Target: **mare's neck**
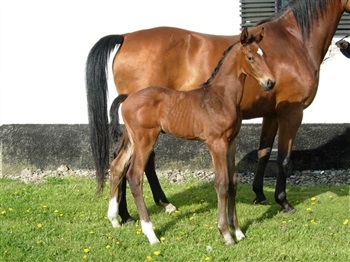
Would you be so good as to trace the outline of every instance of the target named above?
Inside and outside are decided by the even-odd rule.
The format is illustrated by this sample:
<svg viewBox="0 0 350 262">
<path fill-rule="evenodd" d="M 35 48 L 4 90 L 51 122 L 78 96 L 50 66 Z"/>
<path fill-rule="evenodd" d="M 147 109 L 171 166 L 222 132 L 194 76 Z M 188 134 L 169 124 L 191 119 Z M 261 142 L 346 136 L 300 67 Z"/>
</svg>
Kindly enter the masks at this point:
<svg viewBox="0 0 350 262">
<path fill-rule="evenodd" d="M 291 33 L 300 41 L 301 45 L 305 47 L 305 55 L 308 55 L 309 59 L 313 62 L 315 66 L 319 67 L 323 60 L 327 52 L 340 20 L 342 15 L 344 11 L 344 8 L 341 1 L 331 0 L 323 12 L 320 11 L 317 19 L 310 18 L 310 33 L 303 35 L 301 31 L 298 27 L 296 20 L 292 11 L 286 11 L 286 14 L 281 16 L 277 21 L 280 26 L 285 29 Z"/>
</svg>

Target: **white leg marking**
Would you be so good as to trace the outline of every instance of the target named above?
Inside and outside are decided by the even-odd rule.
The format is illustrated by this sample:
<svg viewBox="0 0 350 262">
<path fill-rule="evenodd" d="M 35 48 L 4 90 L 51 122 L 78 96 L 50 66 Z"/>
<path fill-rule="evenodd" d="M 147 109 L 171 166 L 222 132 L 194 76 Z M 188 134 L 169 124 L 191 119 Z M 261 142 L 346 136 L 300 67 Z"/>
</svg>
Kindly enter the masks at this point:
<svg viewBox="0 0 350 262">
<path fill-rule="evenodd" d="M 237 240 L 239 241 L 245 238 L 245 236 L 241 230 L 240 229 L 236 229 L 238 230 L 235 230 L 235 235 Z"/>
<path fill-rule="evenodd" d="M 141 221 L 141 225 L 142 231 L 147 237 L 151 245 L 155 244 L 160 242 L 158 238 L 157 238 L 153 229 L 153 227 L 152 222 L 146 222 L 142 220 Z"/>
<path fill-rule="evenodd" d="M 109 206 L 107 215 L 114 228 L 120 227 L 119 220 L 118 222 L 119 204 L 117 202 L 116 197 L 113 197 L 109 202 Z"/>
<path fill-rule="evenodd" d="M 230 233 L 225 233 L 227 234 L 223 234 L 224 240 L 226 245 L 230 245 L 235 243 L 235 242 Z"/>
<path fill-rule="evenodd" d="M 172 213 L 176 211 L 176 207 L 170 203 L 166 205 L 165 205 L 164 209 L 165 213 Z"/>
</svg>

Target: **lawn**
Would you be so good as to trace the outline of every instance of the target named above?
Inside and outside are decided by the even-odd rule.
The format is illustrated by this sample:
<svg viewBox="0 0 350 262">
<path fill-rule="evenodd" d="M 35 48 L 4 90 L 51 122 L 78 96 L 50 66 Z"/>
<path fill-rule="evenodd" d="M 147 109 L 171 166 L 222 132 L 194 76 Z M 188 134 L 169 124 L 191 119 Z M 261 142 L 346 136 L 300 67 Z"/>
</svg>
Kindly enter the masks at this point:
<svg viewBox="0 0 350 262">
<path fill-rule="evenodd" d="M 212 183 L 188 178 L 183 183 L 173 184 L 161 179 L 162 185 L 170 200 L 179 210 L 172 214 L 166 214 L 154 204 L 147 181 L 144 186 L 144 193 L 149 212 L 157 235 L 162 240 L 158 245 L 150 246 L 147 238 L 143 235 L 139 224 L 124 226 L 117 229 L 112 228 L 106 216 L 108 205 L 108 186 L 103 194 L 97 198 L 94 194 L 96 182 L 92 179 L 76 177 L 78 178 L 47 178 L 43 184 L 25 184 L 21 182 L 4 178 L 0 180 L 0 261 L 350 261 L 350 202 L 348 185 L 324 187 L 288 186 L 288 198 L 298 211 L 293 214 L 279 213 L 279 206 L 273 202 L 273 187 L 265 187 L 267 197 L 271 201 L 268 206 L 252 205 L 253 196 L 251 185 L 239 184 L 237 204 L 238 218 L 246 239 L 234 245 L 226 246 L 216 227 L 217 207 L 216 194 Z M 133 217 L 138 218 L 134 203 L 128 189 L 129 208 Z"/>
</svg>

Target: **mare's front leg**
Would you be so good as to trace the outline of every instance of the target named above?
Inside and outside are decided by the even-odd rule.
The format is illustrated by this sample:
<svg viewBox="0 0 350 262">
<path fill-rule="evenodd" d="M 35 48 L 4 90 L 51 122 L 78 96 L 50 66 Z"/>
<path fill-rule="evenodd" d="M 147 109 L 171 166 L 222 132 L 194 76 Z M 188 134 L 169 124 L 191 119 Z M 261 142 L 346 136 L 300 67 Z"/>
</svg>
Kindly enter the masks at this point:
<svg viewBox="0 0 350 262">
<path fill-rule="evenodd" d="M 213 164 L 215 173 L 214 185 L 217 193 L 218 203 L 218 231 L 223 235 L 224 240 L 227 245 L 234 244 L 234 240 L 231 235 L 229 230 L 227 210 L 228 202 L 229 188 L 229 184 L 228 165 L 227 160 L 228 148 L 227 141 L 222 140 L 216 140 L 211 143 L 207 141 L 207 144 L 212 157 Z"/>
<path fill-rule="evenodd" d="M 286 188 L 286 179 L 288 174 L 292 172 L 291 154 L 294 141 L 298 130 L 301 124 L 303 115 L 303 109 L 302 104 L 296 103 L 294 104 L 279 105 L 277 108 L 279 115 L 278 122 L 279 120 L 279 129 L 278 152 L 278 158 L 277 160 L 279 169 L 277 179 L 275 190 L 275 201 L 282 206 L 282 212 L 288 212 L 292 213 L 296 211 L 293 206 L 289 203 L 287 199 Z"/>
<path fill-rule="evenodd" d="M 256 196 L 254 200 L 254 204 L 267 204 L 267 200 L 264 194 L 263 189 L 263 183 L 264 175 L 266 168 L 271 152 L 273 144 L 278 128 L 278 123 L 277 118 L 267 118 L 263 118 L 262 129 L 260 139 L 260 143 L 258 153 L 258 165 L 256 173 L 254 178 L 253 185 L 253 191 L 255 192 Z"/>
<path fill-rule="evenodd" d="M 147 177 L 153 196 L 154 202 L 159 206 L 163 207 L 165 212 L 167 213 L 171 213 L 176 211 L 176 207 L 169 202 L 159 182 L 155 169 L 155 154 L 153 150 L 149 158 L 145 169 L 145 173 Z"/>
<path fill-rule="evenodd" d="M 230 144 L 229 147 L 228 165 L 229 183 L 229 188 L 228 209 L 228 218 L 229 226 L 233 228 L 235 233 L 236 239 L 239 241 L 245 238 L 245 236 L 241 230 L 239 226 L 237 213 L 236 208 L 236 203 L 237 181 L 237 175 L 235 166 L 235 162 L 236 144 L 234 139 Z"/>
</svg>

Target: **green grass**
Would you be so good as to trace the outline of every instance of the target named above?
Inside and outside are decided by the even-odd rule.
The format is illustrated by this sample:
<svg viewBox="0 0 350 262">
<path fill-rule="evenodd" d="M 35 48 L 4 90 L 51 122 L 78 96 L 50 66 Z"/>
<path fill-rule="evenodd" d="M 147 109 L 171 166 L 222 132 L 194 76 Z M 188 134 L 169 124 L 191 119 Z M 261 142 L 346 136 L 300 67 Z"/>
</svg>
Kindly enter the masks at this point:
<svg viewBox="0 0 350 262">
<path fill-rule="evenodd" d="M 288 198 L 298 211 L 294 214 L 284 214 L 279 212 L 279 206 L 273 202 L 273 187 L 266 187 L 266 194 L 271 203 L 266 206 L 257 206 L 252 204 L 253 195 L 250 185 L 239 184 L 237 206 L 240 225 L 247 238 L 235 245 L 226 246 L 216 228 L 216 194 L 212 183 L 189 179 L 180 184 L 171 184 L 165 181 L 161 181 L 170 200 L 180 210 L 172 215 L 166 214 L 154 204 L 147 181 L 144 186 L 145 198 L 157 236 L 163 241 L 159 244 L 150 247 L 147 239 L 141 232 L 139 224 L 113 229 L 106 216 L 108 205 L 108 187 L 100 198 L 94 195 L 96 181 L 86 178 L 51 178 L 40 184 L 27 184 L 7 179 L 0 179 L 0 261 L 186 261 L 349 261 L 350 248 L 350 228 L 347 222 L 350 218 L 349 186 L 327 187 L 288 187 Z M 134 203 L 128 189 L 129 208 L 134 218 L 138 217 Z"/>
</svg>

